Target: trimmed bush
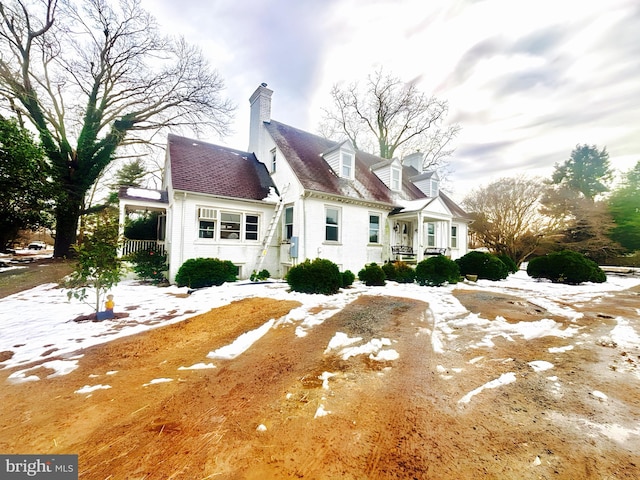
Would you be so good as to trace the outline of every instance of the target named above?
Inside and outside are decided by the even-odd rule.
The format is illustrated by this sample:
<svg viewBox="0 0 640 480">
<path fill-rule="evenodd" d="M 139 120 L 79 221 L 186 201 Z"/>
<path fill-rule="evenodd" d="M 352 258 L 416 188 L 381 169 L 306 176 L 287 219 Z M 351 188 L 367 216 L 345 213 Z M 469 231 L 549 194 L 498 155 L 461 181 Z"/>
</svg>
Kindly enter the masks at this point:
<svg viewBox="0 0 640 480">
<path fill-rule="evenodd" d="M 512 258 L 505 254 L 497 254 L 499 255 L 495 255 L 505 264 L 509 273 L 515 273 L 518 271 L 518 267 L 515 262 Z"/>
<path fill-rule="evenodd" d="M 368 286 L 384 286 L 386 277 L 385 273 L 381 267 L 375 263 L 367 264 L 363 269 L 359 271 L 358 276 L 359 280 L 363 282 Z"/>
<path fill-rule="evenodd" d="M 527 274 L 534 278 L 544 278 L 550 280 L 554 283 L 561 283 L 575 285 L 586 282 L 602 283 L 606 281 L 606 274 L 597 264 L 580 253 L 568 250 L 550 253 L 542 257 L 538 257 L 529 261 L 527 268 Z"/>
<path fill-rule="evenodd" d="M 391 281 L 396 281 L 396 271 L 395 262 L 391 261 L 390 261 L 386 263 L 384 263 L 381 267 L 385 274 L 386 279 L 390 280 Z"/>
<path fill-rule="evenodd" d="M 416 281 L 421 285 L 432 286 L 440 286 L 447 283 L 454 284 L 458 282 L 460 275 L 460 270 L 456 262 L 442 255 L 438 255 L 429 258 L 422 261 L 417 264 L 415 272 Z"/>
<path fill-rule="evenodd" d="M 472 251 L 460 258 L 455 260 L 460 270 L 460 274 L 464 276 L 470 274 L 477 275 L 479 279 L 486 279 L 494 281 L 504 279 L 507 277 L 509 273 L 506 265 L 496 256 L 485 252 L 476 251 Z"/>
<path fill-rule="evenodd" d="M 298 292 L 305 293 L 330 295 L 338 292 L 343 282 L 343 278 L 337 265 L 329 260 L 317 258 L 312 261 L 308 259 L 301 263 L 292 267 L 287 274 L 286 279 L 292 290 Z"/>
<path fill-rule="evenodd" d="M 399 260 L 398 262 L 390 262 L 386 263 L 381 267 L 385 274 L 387 280 L 395 281 L 399 283 L 413 283 L 415 276 L 415 272 L 413 268 L 408 264 Z"/>
<path fill-rule="evenodd" d="M 255 282 L 259 281 L 263 281 L 269 278 L 270 278 L 270 273 L 268 270 L 264 269 L 259 272 L 253 271 L 250 277 L 250 281 Z"/>
<path fill-rule="evenodd" d="M 342 288 L 347 288 L 351 286 L 355 280 L 355 274 L 349 270 L 345 270 L 347 271 L 341 272 L 341 278 L 342 280 L 341 284 Z"/>
<path fill-rule="evenodd" d="M 219 286 L 226 282 L 233 282 L 237 280 L 237 267 L 230 261 L 225 261 L 215 258 L 196 258 L 185 261 L 178 270 L 175 280 L 178 286 L 187 286 L 190 288 L 198 288 L 214 286 Z"/>
<path fill-rule="evenodd" d="M 165 273 L 168 269 L 167 262 L 167 256 L 155 245 L 146 249 L 135 252 L 128 256 L 127 258 L 133 265 L 132 269 L 140 279 L 156 284 L 166 281 Z"/>
</svg>

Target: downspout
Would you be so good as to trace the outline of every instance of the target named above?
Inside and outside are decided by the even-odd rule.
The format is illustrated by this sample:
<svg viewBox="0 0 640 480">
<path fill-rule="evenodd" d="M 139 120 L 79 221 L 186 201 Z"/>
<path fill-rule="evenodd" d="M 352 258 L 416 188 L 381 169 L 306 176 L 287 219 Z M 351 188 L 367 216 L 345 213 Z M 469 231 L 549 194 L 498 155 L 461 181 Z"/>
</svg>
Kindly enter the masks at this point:
<svg viewBox="0 0 640 480">
<path fill-rule="evenodd" d="M 181 266 L 184 262 L 185 237 L 186 207 L 186 203 L 187 193 L 186 190 L 183 194 L 182 208 L 181 219 L 181 230 L 180 261 L 179 265 Z"/>
<path fill-rule="evenodd" d="M 302 211 L 303 209 L 303 230 L 304 238 L 303 242 L 304 246 L 303 255 L 303 261 L 307 259 L 308 244 L 307 235 L 307 214 L 306 207 L 307 209 L 306 198 L 311 195 L 309 192 L 305 192 L 301 197 L 302 198 L 303 206 Z M 299 252 L 298 261 L 300 261 L 300 250 Z"/>
</svg>

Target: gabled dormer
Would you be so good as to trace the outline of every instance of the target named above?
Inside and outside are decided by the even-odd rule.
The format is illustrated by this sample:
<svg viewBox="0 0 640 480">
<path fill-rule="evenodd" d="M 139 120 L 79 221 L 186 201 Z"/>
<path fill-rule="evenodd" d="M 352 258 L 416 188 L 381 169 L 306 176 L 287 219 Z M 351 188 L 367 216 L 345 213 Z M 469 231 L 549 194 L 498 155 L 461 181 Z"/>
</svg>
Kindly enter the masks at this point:
<svg viewBox="0 0 640 480">
<path fill-rule="evenodd" d="M 435 171 L 431 171 L 429 172 L 425 172 L 419 175 L 410 178 L 410 181 L 428 197 L 433 198 L 437 197 L 439 193 L 439 185 L 440 181 L 439 177 Z"/>
<path fill-rule="evenodd" d="M 391 191 L 398 192 L 402 190 L 402 163 L 396 158 L 390 160 L 386 160 L 371 166 L 371 170 Z"/>
<path fill-rule="evenodd" d="M 339 177 L 351 180 L 355 179 L 355 149 L 349 140 L 345 140 L 336 146 L 326 151 L 321 154 L 324 159 L 329 165 L 336 175 Z"/>
</svg>

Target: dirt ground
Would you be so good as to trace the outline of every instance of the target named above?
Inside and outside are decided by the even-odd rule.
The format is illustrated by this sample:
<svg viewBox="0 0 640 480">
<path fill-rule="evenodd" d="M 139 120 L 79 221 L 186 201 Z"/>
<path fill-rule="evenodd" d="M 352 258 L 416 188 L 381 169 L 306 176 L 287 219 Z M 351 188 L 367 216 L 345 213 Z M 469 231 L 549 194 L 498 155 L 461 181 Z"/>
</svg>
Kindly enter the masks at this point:
<svg viewBox="0 0 640 480">
<path fill-rule="evenodd" d="M 466 348 L 478 340 L 478 331 L 461 329 L 445 354 L 434 352 L 430 336 L 434 326 L 428 303 L 402 298 L 363 295 L 300 338 L 291 324 L 272 329 L 244 354 L 232 360 L 216 361 L 216 369 L 178 370 L 182 367 L 208 361 L 207 353 L 297 306 L 295 302 L 256 298 L 239 301 L 182 322 L 86 349 L 77 370 L 65 376 L 49 378 L 17 385 L 5 382 L 12 369 L 0 370 L 0 453 L 78 453 L 81 480 L 204 479 L 614 479 L 640 479 L 640 382 L 637 373 L 640 352 L 627 352 L 613 344 L 598 340 L 617 315 L 637 319 L 640 306 L 640 288 L 582 306 L 581 332 L 575 349 L 555 355 L 548 348 L 566 345 L 567 339 L 551 337 L 514 342 L 496 337 L 492 348 Z M 500 315 L 511 322 L 556 318 L 526 299 L 460 288 L 454 294 L 468 309 L 490 319 Z M 400 358 L 386 362 L 373 361 L 362 355 L 345 360 L 324 350 L 337 330 L 364 339 L 389 337 Z M 467 393 L 507 372 L 515 372 L 517 381 L 501 388 L 483 390 L 468 403 L 458 402 Z M 555 365 L 551 372 L 535 372 L 527 363 L 533 360 L 547 360 Z M 109 384 L 111 388 L 84 394 L 73 393 L 88 384 Z M 636 430 L 637 434 L 627 435 L 615 426 Z M 152 379 L 171 378 L 171 382 L 150 384 Z M 607 392 L 606 402 L 591 392 Z"/>
</svg>

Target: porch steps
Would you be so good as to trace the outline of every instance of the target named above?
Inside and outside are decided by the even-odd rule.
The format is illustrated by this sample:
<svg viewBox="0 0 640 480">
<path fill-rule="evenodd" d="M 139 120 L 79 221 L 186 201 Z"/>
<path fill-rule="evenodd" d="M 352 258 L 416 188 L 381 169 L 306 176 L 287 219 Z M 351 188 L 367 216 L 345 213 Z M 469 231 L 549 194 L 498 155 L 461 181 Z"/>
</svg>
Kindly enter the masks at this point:
<svg viewBox="0 0 640 480">
<path fill-rule="evenodd" d="M 260 271 L 268 251 L 268 249 L 274 236 L 279 223 L 280 218 L 284 209 L 284 205 L 283 198 L 290 185 L 288 184 L 284 186 L 284 187 L 280 195 L 274 214 L 268 227 L 267 232 L 262 242 L 262 246 L 261 251 L 258 257 L 255 269 L 257 273 Z"/>
</svg>

